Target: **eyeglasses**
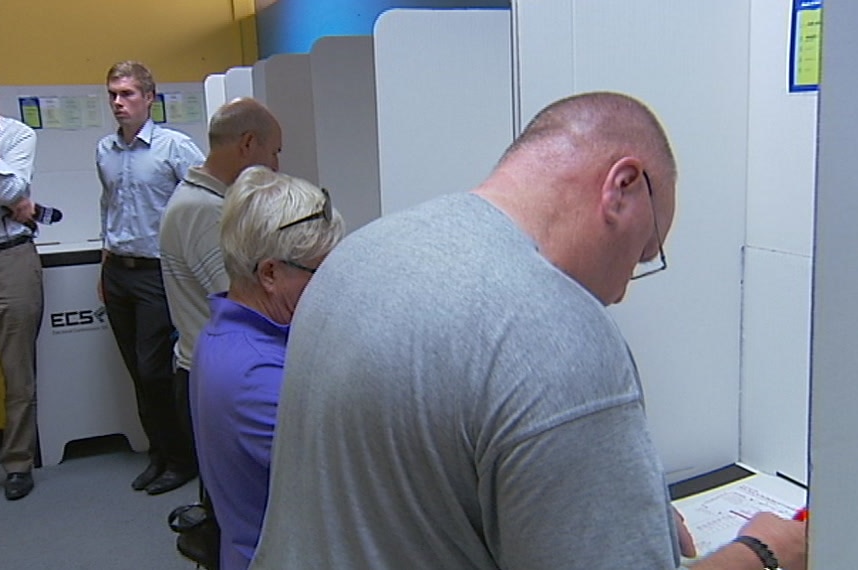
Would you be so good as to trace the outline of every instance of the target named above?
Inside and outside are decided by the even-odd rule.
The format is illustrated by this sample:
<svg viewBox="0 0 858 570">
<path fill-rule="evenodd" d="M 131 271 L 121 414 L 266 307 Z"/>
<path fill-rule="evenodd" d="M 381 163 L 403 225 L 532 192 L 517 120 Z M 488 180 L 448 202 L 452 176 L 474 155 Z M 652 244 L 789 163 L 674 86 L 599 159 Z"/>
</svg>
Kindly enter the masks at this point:
<svg viewBox="0 0 858 570">
<path fill-rule="evenodd" d="M 653 192 L 649 176 L 644 170 L 643 174 L 647 187 L 653 215 L 653 221 L 658 242 L 659 253 L 658 257 L 648 261 L 638 263 L 631 278 L 633 280 L 642 278 L 664 270 L 667 268 L 666 258 L 657 222 L 653 199 Z"/>
<path fill-rule="evenodd" d="M 290 260 L 280 259 L 282 260 L 277 260 L 284 264 L 297 269 L 305 271 L 311 274 L 315 273 L 317 269 L 315 268 L 309 267 L 294 261 Z M 253 274 L 259 269 L 259 261 L 253 266 Z"/>
<path fill-rule="evenodd" d="M 296 262 L 289 260 L 279 260 L 283 263 L 294 268 L 313 274 L 316 272 L 317 268 L 312 268 Z"/>
<path fill-rule="evenodd" d="M 315 219 L 322 218 L 327 222 L 332 221 L 332 205 L 329 192 L 325 188 L 321 188 L 324 198 L 324 202 L 321 210 L 280 226 L 276 230 L 281 231 L 290 227 Z M 283 263 L 298 269 L 306 271 L 312 274 L 317 270 L 290 260 L 279 260 Z M 253 266 L 253 274 L 258 270 L 259 262 Z"/>
<path fill-rule="evenodd" d="M 280 231 L 299 224 L 319 218 L 323 218 L 326 222 L 330 222 L 332 218 L 332 205 L 329 193 L 326 189 L 322 188 L 321 190 L 325 198 L 323 206 L 321 210 L 280 226 L 277 231 Z"/>
</svg>

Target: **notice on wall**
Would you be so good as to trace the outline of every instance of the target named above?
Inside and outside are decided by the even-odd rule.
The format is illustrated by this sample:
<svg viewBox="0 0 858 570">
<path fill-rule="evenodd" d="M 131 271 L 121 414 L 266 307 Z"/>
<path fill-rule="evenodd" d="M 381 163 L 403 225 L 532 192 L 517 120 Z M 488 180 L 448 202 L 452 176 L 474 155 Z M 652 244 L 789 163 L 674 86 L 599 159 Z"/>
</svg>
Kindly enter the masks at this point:
<svg viewBox="0 0 858 570">
<path fill-rule="evenodd" d="M 101 109 L 101 102 L 97 94 L 84 97 L 72 96 L 61 96 L 19 97 L 19 104 L 22 122 L 35 129 L 47 129 L 78 130 L 94 127 L 101 128 L 103 124 Z"/>
<path fill-rule="evenodd" d="M 63 120 L 61 106 L 60 97 L 40 97 L 43 123 L 44 128 L 49 129 L 63 129 Z"/>
<path fill-rule="evenodd" d="M 83 100 L 79 97 L 60 97 L 60 112 L 62 128 L 66 129 L 79 130 L 83 128 Z"/>
<path fill-rule="evenodd" d="M 202 93 L 165 93 L 163 96 L 165 108 L 166 120 L 171 123 L 177 124 L 198 123 L 202 122 L 204 119 L 203 109 L 204 105 Z"/>
<path fill-rule="evenodd" d="M 164 95 L 166 108 L 167 120 L 173 123 L 185 123 L 184 102 L 184 98 L 182 93 L 169 93 Z"/>
<path fill-rule="evenodd" d="M 822 8 L 823 0 L 793 0 L 792 21 L 790 47 L 789 92 L 817 91 L 819 87 L 822 32 Z"/>
<path fill-rule="evenodd" d="M 103 126 L 103 115 L 102 113 L 103 105 L 99 96 L 95 94 L 92 94 L 85 97 L 82 102 L 83 108 L 83 121 L 85 127 L 97 127 L 99 128 Z"/>
<path fill-rule="evenodd" d="M 40 101 L 38 97 L 19 97 L 19 105 L 21 120 L 23 123 L 34 129 L 39 129 L 43 128 L 41 112 Z"/>
<path fill-rule="evenodd" d="M 204 98 L 203 93 L 199 92 L 200 93 L 186 93 L 184 96 L 184 109 L 185 117 L 188 123 L 202 123 L 205 119 L 203 110 L 204 108 Z"/>
<path fill-rule="evenodd" d="M 151 117 L 154 123 L 159 124 L 167 123 L 165 104 L 165 98 L 163 94 L 160 93 L 156 94 L 150 110 Z"/>
</svg>

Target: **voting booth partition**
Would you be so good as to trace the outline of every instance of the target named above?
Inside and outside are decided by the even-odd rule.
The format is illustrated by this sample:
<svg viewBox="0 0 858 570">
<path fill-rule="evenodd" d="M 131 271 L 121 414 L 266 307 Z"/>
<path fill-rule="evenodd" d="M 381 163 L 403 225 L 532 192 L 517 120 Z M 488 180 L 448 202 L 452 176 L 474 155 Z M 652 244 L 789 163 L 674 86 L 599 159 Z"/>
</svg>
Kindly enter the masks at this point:
<svg viewBox="0 0 858 570">
<path fill-rule="evenodd" d="M 631 285 L 627 300 L 612 309 L 636 357 L 645 388 L 650 426 L 671 483 L 740 461 L 806 484 L 810 291 L 816 92 L 789 92 L 790 7 L 757 0 L 743 4 L 666 2 L 644 6 L 627 0 L 532 2 L 516 1 L 509 10 L 439 10 L 391 9 L 379 15 L 371 36 L 320 37 L 308 53 L 274 54 L 252 66 L 253 93 L 280 119 L 284 134 L 281 170 L 329 188 L 351 231 L 375 218 L 442 194 L 469 190 L 487 175 L 507 145 L 540 108 L 558 98 L 585 91 L 608 90 L 626 92 L 647 102 L 661 119 L 671 138 L 679 166 L 677 218 L 666 245 L 669 271 Z M 773 407 L 792 420 L 773 424 L 757 411 Z M 719 26 L 698 26 L 702 18 Z"/>
<path fill-rule="evenodd" d="M 225 74 L 221 73 L 207 76 L 204 81 L 203 86 L 205 99 L 206 119 L 206 124 L 209 123 L 213 115 L 217 110 L 221 106 L 226 102 L 225 79 Z"/>
<path fill-rule="evenodd" d="M 280 171 L 304 179 L 329 190 L 335 206 L 343 216 L 349 232 L 379 217 L 379 181 L 378 136 L 376 118 L 373 49 L 371 38 L 359 35 L 320 39 L 309 54 L 279 54 L 258 62 L 253 69 L 254 96 L 267 105 L 277 118 L 283 131 L 282 151 L 280 155 Z"/>
<path fill-rule="evenodd" d="M 436 195 L 467 190 L 486 176 L 512 137 L 509 11 L 500 10 L 391 10 L 380 17 L 373 36 L 324 37 L 317 40 L 309 53 L 276 54 L 253 65 L 254 96 L 266 104 L 279 121 L 284 132 L 280 171 L 306 179 L 328 189 L 350 232 L 380 216 L 412 205 Z"/>
<path fill-rule="evenodd" d="M 115 131 L 116 125 L 110 112 L 105 87 L 100 85 L 28 86 L 0 87 L 0 114 L 26 121 L 37 128 L 35 169 L 31 191 L 36 202 L 61 210 L 64 218 L 58 223 L 40 227 L 35 241 L 43 264 L 44 312 L 37 344 L 37 418 L 42 465 L 53 465 L 62 461 L 65 445 L 70 441 L 104 435 L 123 434 L 136 451 L 144 451 L 148 444 L 139 422 L 133 385 L 121 359 L 96 289 L 100 273 L 101 250 L 99 200 L 101 189 L 94 164 L 96 144 L 101 137 Z M 167 126 L 188 133 L 202 149 L 206 149 L 203 86 L 193 83 L 161 84 L 152 116 Z"/>
<path fill-rule="evenodd" d="M 858 209 L 858 188 L 854 173 L 855 150 L 858 146 L 858 102 L 854 96 L 858 87 L 854 58 L 858 45 L 855 29 L 858 24 L 858 4 L 849 0 L 826 0 L 823 17 L 824 32 L 822 66 L 824 71 L 820 93 L 817 195 L 815 202 L 812 333 L 811 405 L 810 552 L 811 568 L 844 568 L 851 565 L 850 545 L 855 538 L 854 515 L 858 492 L 855 482 L 858 471 L 858 415 L 855 411 L 858 394 L 855 372 L 858 367 L 858 352 L 855 348 L 858 306 L 855 302 L 855 292 L 858 288 L 858 266 L 854 253 L 854 244 L 858 243 L 858 226 L 854 217 Z"/>
</svg>

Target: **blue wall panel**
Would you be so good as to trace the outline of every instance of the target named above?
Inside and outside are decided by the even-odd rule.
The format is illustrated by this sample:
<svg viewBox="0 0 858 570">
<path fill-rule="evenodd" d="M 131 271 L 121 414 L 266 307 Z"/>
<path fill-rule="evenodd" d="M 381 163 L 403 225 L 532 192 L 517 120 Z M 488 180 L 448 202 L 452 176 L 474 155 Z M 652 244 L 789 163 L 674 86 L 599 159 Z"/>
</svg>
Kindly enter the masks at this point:
<svg viewBox="0 0 858 570">
<path fill-rule="evenodd" d="M 510 9 L 510 0 L 298 0 L 280 0 L 257 13 L 257 28 L 260 59 L 279 53 L 308 53 L 317 39 L 326 36 L 351 35 L 371 35 L 376 20 L 384 11 L 395 8 L 439 9 Z"/>
</svg>

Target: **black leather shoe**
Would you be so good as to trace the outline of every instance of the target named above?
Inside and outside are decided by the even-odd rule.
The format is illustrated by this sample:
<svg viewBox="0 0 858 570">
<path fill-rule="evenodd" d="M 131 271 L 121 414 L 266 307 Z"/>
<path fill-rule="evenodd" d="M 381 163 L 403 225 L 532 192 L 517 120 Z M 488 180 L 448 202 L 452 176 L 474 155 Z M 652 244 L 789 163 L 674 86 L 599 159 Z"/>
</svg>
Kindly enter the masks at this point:
<svg viewBox="0 0 858 570">
<path fill-rule="evenodd" d="M 168 492 L 182 486 L 193 479 L 197 476 L 196 472 L 179 471 L 168 469 L 146 487 L 146 492 L 150 495 L 156 495 Z"/>
<path fill-rule="evenodd" d="M 5 484 L 5 496 L 7 500 L 18 500 L 28 495 L 34 487 L 34 481 L 30 472 L 20 472 L 18 473 L 12 473 L 8 474 Z"/>
<path fill-rule="evenodd" d="M 154 462 L 150 462 L 146 469 L 139 475 L 135 478 L 131 485 L 134 490 L 143 490 L 160 476 L 165 471 L 165 467 L 163 463 Z"/>
</svg>

